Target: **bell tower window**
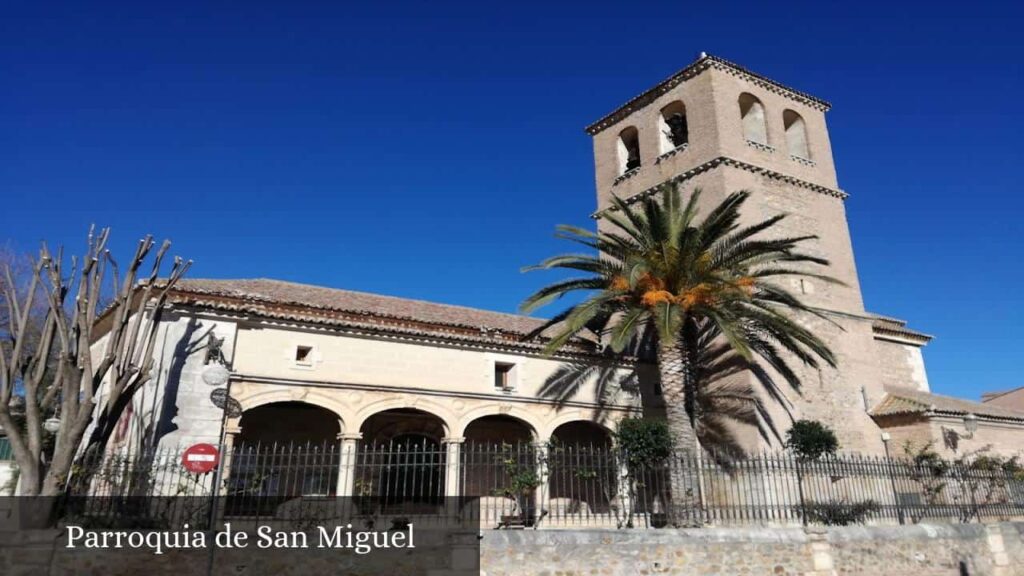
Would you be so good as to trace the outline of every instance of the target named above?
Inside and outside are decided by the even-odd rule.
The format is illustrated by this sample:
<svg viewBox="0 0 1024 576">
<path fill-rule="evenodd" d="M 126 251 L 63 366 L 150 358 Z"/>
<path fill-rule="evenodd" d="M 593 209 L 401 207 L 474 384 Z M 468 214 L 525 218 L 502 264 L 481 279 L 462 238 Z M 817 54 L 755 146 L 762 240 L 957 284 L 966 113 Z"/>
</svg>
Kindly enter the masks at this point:
<svg viewBox="0 0 1024 576">
<path fill-rule="evenodd" d="M 744 138 L 750 143 L 768 146 L 767 128 L 764 107 L 760 100 L 751 94 L 747 93 L 742 93 L 739 98 L 739 104 L 742 127 Z"/>
<path fill-rule="evenodd" d="M 788 109 L 783 112 L 783 117 L 788 153 L 793 157 L 805 160 L 811 160 L 807 138 L 806 126 L 804 120 L 798 113 Z"/>
<path fill-rule="evenodd" d="M 679 101 L 675 101 L 661 109 L 659 117 L 660 147 L 660 153 L 664 154 L 688 144 L 688 128 L 685 105 Z"/>
<path fill-rule="evenodd" d="M 631 126 L 622 130 L 619 135 L 618 142 L 618 151 L 619 173 L 621 175 L 634 169 L 639 168 L 641 164 L 639 142 L 639 134 L 637 128 Z"/>
</svg>

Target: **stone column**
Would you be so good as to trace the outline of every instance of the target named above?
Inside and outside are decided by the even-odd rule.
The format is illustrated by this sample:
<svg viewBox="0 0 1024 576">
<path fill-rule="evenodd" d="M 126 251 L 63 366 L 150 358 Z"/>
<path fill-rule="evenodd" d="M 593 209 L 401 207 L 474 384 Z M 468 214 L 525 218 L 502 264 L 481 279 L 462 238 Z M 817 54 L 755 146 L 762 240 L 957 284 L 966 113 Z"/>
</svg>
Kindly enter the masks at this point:
<svg viewBox="0 0 1024 576">
<path fill-rule="evenodd" d="M 338 482 L 336 492 L 337 497 L 350 497 L 355 495 L 354 491 L 357 457 L 358 443 L 362 438 L 362 433 L 357 432 L 355 433 L 342 433 L 338 434 L 339 446 L 339 463 Z"/>
<path fill-rule="evenodd" d="M 825 527 L 815 526 L 804 527 L 804 531 L 807 537 L 808 551 L 811 557 L 813 570 L 807 573 L 807 576 L 836 576 L 831 545 L 828 539 L 828 531 Z"/>
<path fill-rule="evenodd" d="M 446 447 L 445 482 L 445 489 L 444 496 L 448 498 L 454 498 L 460 496 L 461 456 L 461 447 L 465 441 L 465 437 L 447 437 L 442 439 L 442 442 Z"/>
<path fill-rule="evenodd" d="M 222 471 L 220 477 L 220 485 L 217 490 L 222 494 L 226 493 L 226 488 L 231 472 L 231 467 L 235 445 L 242 429 L 238 423 L 238 419 L 231 419 L 225 426 L 224 442 L 221 457 L 221 463 Z"/>
<path fill-rule="evenodd" d="M 550 495 L 549 443 L 548 438 L 533 444 L 536 451 L 536 469 L 539 482 L 534 495 L 535 522 L 540 522 L 544 514 L 545 507 L 548 503 Z"/>
<path fill-rule="evenodd" d="M 442 439 L 442 444 L 446 447 L 445 452 L 446 459 L 445 463 L 444 490 L 446 513 L 453 518 L 458 515 L 460 506 L 459 497 L 461 493 L 460 485 L 461 475 L 461 448 L 465 441 L 465 437 L 447 437 Z"/>
<path fill-rule="evenodd" d="M 986 525 L 986 540 L 992 556 L 994 576 L 1009 576 L 1014 573 L 1012 571 L 1012 564 L 1006 548 L 1002 529 L 1003 523 L 996 523 Z"/>
</svg>

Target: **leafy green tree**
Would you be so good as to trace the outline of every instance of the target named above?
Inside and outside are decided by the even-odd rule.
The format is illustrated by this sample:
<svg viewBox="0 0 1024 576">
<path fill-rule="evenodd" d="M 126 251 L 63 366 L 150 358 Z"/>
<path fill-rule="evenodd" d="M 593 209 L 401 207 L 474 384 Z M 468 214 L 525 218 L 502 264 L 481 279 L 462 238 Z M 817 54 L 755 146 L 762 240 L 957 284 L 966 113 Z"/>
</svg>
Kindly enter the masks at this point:
<svg viewBox="0 0 1024 576">
<path fill-rule="evenodd" d="M 596 332 L 613 352 L 642 355 L 647 351 L 657 362 L 669 429 L 678 449 L 692 455 L 697 453 L 697 422 L 700 417 L 698 386 L 702 338 L 719 338 L 752 369 L 762 362 L 796 388 L 800 380 L 790 365 L 792 357 L 814 368 L 822 361 L 834 367 L 836 358 L 820 338 L 792 319 L 795 312 L 825 318 L 779 284 L 780 277 L 811 277 L 834 283 L 831 278 L 812 272 L 815 267 L 827 266 L 827 260 L 799 251 L 800 246 L 815 236 L 797 236 L 766 239 L 761 237 L 786 217 L 779 215 L 746 227 L 740 224 L 741 210 L 750 193 L 734 192 L 699 221 L 699 189 L 683 204 L 678 186 L 665 186 L 661 192 L 632 205 L 614 197 L 611 211 L 606 212 L 607 230 L 595 232 L 571 226 L 559 226 L 559 236 L 586 247 L 597 253 L 557 255 L 529 269 L 566 269 L 583 275 L 543 287 L 523 302 L 522 309 L 527 313 L 577 291 L 587 293 L 582 301 L 552 317 L 529 336 L 546 335 L 549 354 L 588 331 Z M 683 478 L 672 478 L 673 490 L 676 495 L 691 492 Z"/>
<path fill-rule="evenodd" d="M 786 447 L 790 449 L 798 458 L 808 461 L 815 461 L 825 456 L 834 456 L 839 448 L 839 442 L 834 432 L 827 426 L 817 421 L 801 419 L 795 422 L 787 433 Z"/>
</svg>

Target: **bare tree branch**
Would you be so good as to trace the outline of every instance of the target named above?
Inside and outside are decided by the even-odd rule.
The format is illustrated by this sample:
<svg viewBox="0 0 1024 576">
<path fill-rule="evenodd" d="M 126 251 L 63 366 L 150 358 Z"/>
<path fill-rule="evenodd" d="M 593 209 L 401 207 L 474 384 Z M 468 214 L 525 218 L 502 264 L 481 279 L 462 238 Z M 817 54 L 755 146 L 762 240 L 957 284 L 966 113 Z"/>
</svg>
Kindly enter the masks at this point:
<svg viewBox="0 0 1024 576">
<path fill-rule="evenodd" d="M 109 229 L 89 229 L 84 256 L 70 258 L 70 274 L 64 267 L 63 251 L 59 248 L 54 256 L 44 242 L 22 291 L 10 265 L 5 266 L 0 292 L 6 314 L 7 333 L 0 344 L 0 424 L 7 434 L 21 473 L 22 494 L 57 495 L 62 490 L 89 425 L 95 424 L 85 450 L 102 450 L 134 393 L 150 380 L 155 343 L 168 293 L 192 264 L 175 257 L 166 280 L 160 282 L 160 274 L 170 242 L 162 242 L 148 273 L 141 281 L 138 274 L 155 244 L 151 236 L 140 240 L 125 275 L 120 277 L 117 264 L 108 251 Z M 50 438 L 44 428 L 45 421 L 60 411 L 60 420 L 51 454 L 46 453 Z M 113 296 L 103 314 L 108 266 L 113 276 Z M 97 406 L 97 394 L 104 387 L 103 405 Z M 102 354 L 93 355 L 102 346 Z"/>
</svg>

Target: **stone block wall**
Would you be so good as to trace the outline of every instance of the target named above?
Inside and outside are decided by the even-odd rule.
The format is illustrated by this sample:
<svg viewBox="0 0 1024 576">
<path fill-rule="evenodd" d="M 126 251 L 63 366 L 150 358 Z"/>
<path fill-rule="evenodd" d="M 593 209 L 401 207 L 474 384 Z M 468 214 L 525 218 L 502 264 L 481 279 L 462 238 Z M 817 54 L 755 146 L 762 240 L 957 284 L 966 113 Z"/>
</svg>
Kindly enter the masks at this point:
<svg viewBox="0 0 1024 576">
<path fill-rule="evenodd" d="M 1004 523 L 1000 524 L 926 525 L 891 527 L 693 529 L 689 530 L 627 531 L 504 531 L 486 532 L 481 543 L 482 568 L 490 576 L 537 575 L 573 575 L 698 574 L 707 576 L 748 575 L 855 576 L 905 575 L 934 576 L 1024 576 L 1024 523 Z"/>
<path fill-rule="evenodd" d="M 489 576 L 650 575 L 664 574 L 716 576 L 881 576 L 902 575 L 925 576 L 1024 576 L 1024 523 L 921 525 L 890 527 L 786 528 L 714 528 L 675 530 L 556 530 L 484 531 L 480 543 L 481 573 Z M 125 553 L 119 566 L 89 561 L 89 554 L 61 549 L 58 531 L 24 531 L 13 533 L 0 531 L 0 574 L 127 574 L 182 574 L 182 551 L 155 556 L 150 553 Z M 300 550 L 286 562 L 266 567 L 231 552 L 220 554 L 214 568 L 240 574 L 273 574 L 277 576 L 326 572 L 343 567 L 347 574 L 376 574 L 371 562 L 361 561 L 350 554 L 320 550 Z M 430 573 L 467 576 L 468 571 L 456 568 L 454 547 L 448 569 Z M 416 568 L 396 566 L 394 573 L 416 573 Z"/>
</svg>

